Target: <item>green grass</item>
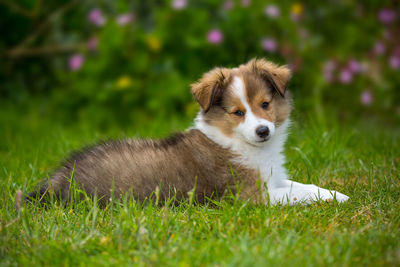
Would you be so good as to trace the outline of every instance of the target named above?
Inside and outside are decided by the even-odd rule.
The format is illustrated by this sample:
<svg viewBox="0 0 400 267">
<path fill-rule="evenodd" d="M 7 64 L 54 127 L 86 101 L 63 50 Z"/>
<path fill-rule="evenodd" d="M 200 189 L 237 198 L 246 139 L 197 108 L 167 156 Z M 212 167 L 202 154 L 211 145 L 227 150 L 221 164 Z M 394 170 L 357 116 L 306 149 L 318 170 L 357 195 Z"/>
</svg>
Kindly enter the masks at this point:
<svg viewBox="0 0 400 267">
<path fill-rule="evenodd" d="M 57 121 L 33 114 L 23 115 L 8 109 L 0 114 L 0 226 L 0 265 L 71 265 L 136 265 L 185 266 L 211 265 L 250 266 L 305 266 L 400 265 L 400 153 L 400 128 L 383 128 L 373 125 L 342 123 L 323 127 L 309 120 L 303 121 L 296 118 L 286 150 L 288 161 L 287 166 L 292 177 L 299 182 L 312 183 L 350 195 L 350 201 L 344 204 L 330 203 L 317 203 L 307 206 L 255 206 L 231 198 L 214 204 L 169 206 L 142 205 L 132 201 L 114 202 L 105 209 L 100 209 L 89 199 L 75 204 L 73 209 L 52 203 L 47 208 L 31 206 L 22 208 L 19 215 L 14 208 L 16 190 L 21 189 L 25 192 L 33 189 L 68 152 L 101 139 L 140 135 L 157 137 L 164 136 L 174 130 L 183 129 L 190 125 L 190 119 L 140 122 L 120 130 L 114 127 L 101 131 L 87 122 L 79 122 L 66 126 Z"/>
</svg>

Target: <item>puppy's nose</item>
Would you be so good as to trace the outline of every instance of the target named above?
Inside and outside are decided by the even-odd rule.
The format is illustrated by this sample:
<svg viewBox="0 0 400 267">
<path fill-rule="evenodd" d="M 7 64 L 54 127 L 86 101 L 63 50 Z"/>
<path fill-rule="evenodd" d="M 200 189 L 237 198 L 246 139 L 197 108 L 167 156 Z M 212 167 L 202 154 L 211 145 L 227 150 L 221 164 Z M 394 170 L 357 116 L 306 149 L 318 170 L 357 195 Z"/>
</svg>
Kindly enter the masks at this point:
<svg viewBox="0 0 400 267">
<path fill-rule="evenodd" d="M 256 133 L 259 137 L 264 138 L 268 136 L 270 131 L 269 132 L 269 128 L 265 126 L 260 126 L 256 129 Z"/>
</svg>

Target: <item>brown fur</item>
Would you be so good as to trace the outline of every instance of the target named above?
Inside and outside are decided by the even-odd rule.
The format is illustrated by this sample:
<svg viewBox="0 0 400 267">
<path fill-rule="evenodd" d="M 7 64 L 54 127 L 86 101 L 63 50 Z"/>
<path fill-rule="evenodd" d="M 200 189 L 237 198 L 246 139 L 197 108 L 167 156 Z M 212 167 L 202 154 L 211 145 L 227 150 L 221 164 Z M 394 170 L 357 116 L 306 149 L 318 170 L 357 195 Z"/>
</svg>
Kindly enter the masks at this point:
<svg viewBox="0 0 400 267">
<path fill-rule="evenodd" d="M 259 191 L 257 180 L 258 176 L 256 172 L 236 164 L 231 163 L 232 155 L 229 150 L 224 149 L 215 144 L 198 130 L 191 130 L 166 139 L 157 141 L 151 140 L 135 140 L 131 139 L 106 143 L 86 150 L 73 156 L 56 171 L 44 188 L 48 189 L 49 184 L 52 191 L 65 200 L 69 200 L 70 182 L 71 178 L 90 195 L 97 194 L 101 204 L 106 204 L 114 191 L 114 195 L 118 197 L 123 194 L 131 192 L 136 200 L 143 201 L 149 198 L 155 190 L 159 189 L 161 202 L 176 194 L 176 199 L 180 200 L 187 197 L 189 192 L 195 188 L 196 199 L 200 202 L 204 201 L 205 197 L 218 198 L 228 189 L 235 194 L 244 188 L 242 197 L 249 198 L 254 197 L 254 193 Z M 236 174 L 232 175 L 231 170 Z"/>
<path fill-rule="evenodd" d="M 204 111 L 207 112 L 214 103 L 219 101 L 221 97 L 223 92 L 222 93 L 223 88 L 227 87 L 231 79 L 231 71 L 226 68 L 214 68 L 214 69 L 204 74 L 201 80 L 196 83 L 192 84 L 192 93 L 197 102 L 198 102 Z"/>
<path fill-rule="evenodd" d="M 291 93 L 287 91 L 288 82 L 291 76 L 290 70 L 285 66 L 278 66 L 263 59 L 254 59 L 239 69 L 243 72 L 242 78 L 243 76 L 245 83 L 245 89 L 247 93 L 248 99 L 254 113 L 259 116 L 273 122 L 278 126 L 284 122 L 290 114 L 292 109 Z M 260 107 L 262 100 L 263 99 L 270 104 L 266 112 L 266 114 Z M 265 88 L 265 84 L 267 85 L 269 93 L 263 95 L 264 90 L 260 90 L 260 88 Z M 274 94 L 276 90 L 280 94 Z M 262 85 L 264 81 L 264 87 Z"/>
<path fill-rule="evenodd" d="M 254 59 L 250 61 L 245 65 L 240 67 L 245 71 L 252 72 L 261 77 L 265 80 L 269 82 L 273 89 L 277 90 L 280 95 L 284 96 L 287 88 L 288 82 L 291 76 L 290 70 L 285 66 L 279 66 L 271 62 L 267 61 L 263 59 Z"/>
<path fill-rule="evenodd" d="M 247 100 L 250 105 L 253 112 L 258 116 L 275 123 L 277 127 L 282 124 L 290 114 L 292 107 L 291 95 L 286 89 L 288 81 L 291 75 L 289 69 L 284 66 L 278 66 L 262 59 L 254 59 L 236 69 L 226 69 L 216 68 L 207 73 L 197 82 L 192 85 L 192 92 L 196 99 L 203 108 L 206 122 L 219 128 L 226 136 L 231 137 L 233 134 L 233 129 L 243 121 L 244 117 L 240 117 L 233 114 L 237 110 L 246 111 L 241 102 L 233 93 L 230 84 L 233 76 L 239 76 L 244 82 Z M 198 99 L 211 100 L 212 92 L 216 87 L 219 91 L 219 99 L 216 101 L 206 101 L 206 104 Z M 263 102 L 268 102 L 270 107 L 266 110 L 261 107 Z"/>
<path fill-rule="evenodd" d="M 163 140 L 138 140 L 130 139 L 105 143 L 88 149 L 74 155 L 68 160 L 52 175 L 50 180 L 37 192 L 30 193 L 29 197 L 37 197 L 46 194 L 51 190 L 65 200 L 69 199 L 71 177 L 84 190 L 89 194 L 99 196 L 101 204 L 106 204 L 112 195 L 118 196 L 131 192 L 136 199 L 140 201 L 150 198 L 158 187 L 161 202 L 175 194 L 178 200 L 185 199 L 194 188 L 197 201 L 203 202 L 208 197 L 220 198 L 227 189 L 235 194 L 239 192 L 242 199 L 251 199 L 255 202 L 265 201 L 259 175 L 257 171 L 232 162 L 235 157 L 230 150 L 222 148 L 198 130 L 193 129 Z M 234 74 L 243 79 L 247 98 L 253 112 L 257 115 L 273 122 L 278 126 L 288 117 L 291 109 L 291 101 L 286 89 L 287 83 L 291 72 L 285 67 L 279 67 L 264 60 L 253 60 L 235 69 L 216 68 L 207 73 L 197 82 L 192 85 L 192 92 L 196 101 L 200 104 L 206 123 L 216 126 L 227 136 L 231 136 L 234 128 L 242 122 L 244 118 L 233 114 L 238 110 L 246 111 L 239 99 L 233 94 L 230 85 Z M 260 108 L 263 102 L 269 102 L 268 109 Z"/>
</svg>

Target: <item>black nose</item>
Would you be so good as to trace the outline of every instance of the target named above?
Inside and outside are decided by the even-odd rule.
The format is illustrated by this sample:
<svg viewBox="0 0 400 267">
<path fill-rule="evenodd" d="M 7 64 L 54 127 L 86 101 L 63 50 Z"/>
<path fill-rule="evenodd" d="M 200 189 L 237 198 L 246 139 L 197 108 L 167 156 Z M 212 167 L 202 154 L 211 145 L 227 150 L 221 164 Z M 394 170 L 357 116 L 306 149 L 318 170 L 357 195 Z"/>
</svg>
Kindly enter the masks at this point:
<svg viewBox="0 0 400 267">
<path fill-rule="evenodd" d="M 267 137 L 269 134 L 269 128 L 265 126 L 260 126 L 256 129 L 256 133 L 259 137 L 263 138 Z"/>
</svg>

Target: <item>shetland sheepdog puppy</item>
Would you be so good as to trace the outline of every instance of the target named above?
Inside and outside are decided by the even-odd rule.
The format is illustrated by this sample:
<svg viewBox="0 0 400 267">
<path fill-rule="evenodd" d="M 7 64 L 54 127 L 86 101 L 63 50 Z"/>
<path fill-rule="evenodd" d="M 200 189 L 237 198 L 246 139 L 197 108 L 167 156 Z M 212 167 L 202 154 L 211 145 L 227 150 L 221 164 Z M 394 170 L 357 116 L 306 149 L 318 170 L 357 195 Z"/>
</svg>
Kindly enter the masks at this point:
<svg viewBox="0 0 400 267">
<path fill-rule="evenodd" d="M 290 122 L 289 118 L 292 108 L 291 96 L 287 89 L 287 84 L 291 74 L 287 67 L 279 66 L 262 59 L 254 59 L 236 68 L 215 68 L 204 74 L 202 78 L 191 86 L 191 92 L 201 108 L 195 120 L 194 126 L 186 131 L 162 140 L 138 139 L 129 139 L 104 143 L 75 154 L 53 173 L 40 189 L 29 194 L 27 200 L 52 193 L 64 200 L 69 200 L 71 179 L 89 195 L 97 195 L 100 204 L 106 204 L 114 194 L 118 197 L 124 194 L 130 194 L 138 201 L 151 200 L 156 194 L 160 201 L 166 200 L 172 196 L 178 200 L 186 199 L 190 193 L 197 201 L 202 202 L 209 198 L 218 200 L 227 190 L 245 200 L 249 200 L 255 203 L 287 204 L 308 203 L 318 200 L 343 202 L 349 200 L 347 196 L 336 191 L 324 189 L 312 184 L 302 184 L 290 180 L 284 166 L 285 158 L 283 152 Z"/>
</svg>

